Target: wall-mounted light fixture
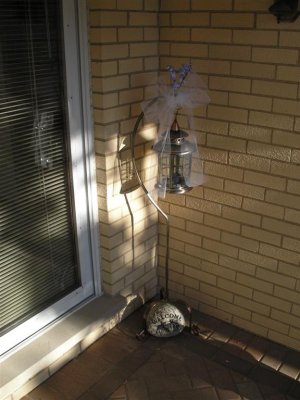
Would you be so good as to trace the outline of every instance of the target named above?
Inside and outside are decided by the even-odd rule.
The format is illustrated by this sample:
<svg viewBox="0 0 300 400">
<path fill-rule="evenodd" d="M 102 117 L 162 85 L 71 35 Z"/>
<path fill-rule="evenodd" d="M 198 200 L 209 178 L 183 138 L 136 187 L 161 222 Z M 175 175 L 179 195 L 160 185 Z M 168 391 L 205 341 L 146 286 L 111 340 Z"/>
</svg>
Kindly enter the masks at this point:
<svg viewBox="0 0 300 400">
<path fill-rule="evenodd" d="M 269 8 L 270 13 L 274 15 L 277 19 L 277 23 L 284 22 L 293 22 L 296 20 L 300 13 L 300 7 L 299 0 L 275 0 L 274 4 Z"/>
<path fill-rule="evenodd" d="M 136 135 L 143 119 L 156 123 L 158 128 L 158 138 L 153 147 L 157 154 L 158 166 L 158 175 L 156 187 L 159 196 L 164 197 L 166 193 L 177 194 L 184 194 L 203 182 L 199 159 L 198 148 L 195 136 L 180 129 L 177 120 L 178 109 L 184 108 L 191 108 L 207 104 L 210 100 L 206 92 L 206 88 L 198 76 L 193 75 L 192 80 L 186 80 L 191 68 L 190 64 L 185 64 L 176 72 L 170 65 L 168 69 L 171 80 L 171 85 L 160 81 L 157 86 L 158 92 L 156 96 L 142 105 L 143 110 L 137 119 L 130 140 L 130 155 L 124 164 L 124 147 L 119 150 L 119 165 L 122 186 L 120 192 L 124 195 L 140 187 L 165 221 L 166 231 L 165 276 L 165 288 L 161 292 L 161 300 L 152 302 L 145 316 L 146 328 L 149 334 L 159 337 L 170 337 L 181 333 L 185 326 L 188 307 L 177 301 L 169 301 L 169 218 L 150 194 L 142 180 L 137 167 L 134 148 Z M 180 75 L 177 81 L 177 72 Z"/>
</svg>

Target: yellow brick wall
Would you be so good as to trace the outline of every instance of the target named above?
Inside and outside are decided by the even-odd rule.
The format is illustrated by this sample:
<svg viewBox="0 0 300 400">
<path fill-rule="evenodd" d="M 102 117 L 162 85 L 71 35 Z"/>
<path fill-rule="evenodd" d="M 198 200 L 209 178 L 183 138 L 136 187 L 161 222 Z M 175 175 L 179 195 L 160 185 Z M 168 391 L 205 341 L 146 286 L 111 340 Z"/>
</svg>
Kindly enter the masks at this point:
<svg viewBox="0 0 300 400">
<path fill-rule="evenodd" d="M 118 293 L 131 299 L 134 294 L 145 300 L 154 296 L 157 290 L 156 254 L 157 242 L 157 216 L 154 209 L 147 203 L 141 189 L 127 195 L 133 215 L 133 222 L 124 197 L 120 193 L 120 179 L 117 160 L 117 153 L 119 142 L 131 132 L 136 118 L 140 111 L 140 102 L 145 98 L 144 87 L 156 77 L 159 65 L 158 50 L 158 0 L 88 0 L 89 16 L 89 35 L 92 83 L 92 98 L 95 140 L 101 245 L 101 263 L 102 285 L 105 292 L 113 295 Z M 138 156 L 145 155 L 145 142 L 136 140 L 139 144 L 136 150 Z M 147 164 L 138 163 L 142 168 L 146 168 Z"/>
<path fill-rule="evenodd" d="M 170 215 L 171 228 L 170 233 L 170 286 L 172 297 L 183 298 L 197 309 L 296 349 L 300 350 L 300 164 L 300 69 L 299 62 L 300 22 L 277 24 L 275 18 L 266 11 L 272 2 L 268 0 L 192 0 L 178 1 L 162 0 L 159 16 L 160 30 L 160 68 L 164 69 L 168 63 L 178 66 L 189 61 L 207 84 L 212 101 L 200 118 L 197 114 L 194 120 L 207 180 L 203 187 L 195 189 L 180 198 L 170 194 L 161 204 Z M 164 227 L 160 226 L 160 253 L 163 258 Z M 162 286 L 164 271 L 161 266 L 159 273 Z"/>
<path fill-rule="evenodd" d="M 206 177 L 206 184 L 182 196 L 169 196 L 160 204 L 170 216 L 170 291 L 172 296 L 185 299 L 197 309 L 294 348 L 300 349 L 300 106 L 300 77 L 299 56 L 300 18 L 294 23 L 277 24 L 275 18 L 268 13 L 269 0 L 88 0 L 93 106 L 101 237 L 102 274 L 104 291 L 113 294 L 120 293 L 126 296 L 136 293 L 148 299 L 156 293 L 156 213 L 140 191 L 132 193 L 129 199 L 134 212 L 135 255 L 132 250 L 132 235 L 130 215 L 123 196 L 116 193 L 116 156 L 118 137 L 129 134 L 140 110 L 140 103 L 146 97 L 145 88 L 156 76 L 158 69 L 164 70 L 167 64 L 178 66 L 189 61 L 207 84 L 212 101 L 206 109 L 197 111 L 194 122 Z M 150 145 L 140 139 L 137 151 L 143 176 L 147 176 L 147 166 L 154 161 L 149 157 L 144 157 Z M 160 265 L 163 265 L 165 228 L 162 222 L 159 227 Z M 159 270 L 160 284 L 164 284 L 162 266 Z"/>
</svg>

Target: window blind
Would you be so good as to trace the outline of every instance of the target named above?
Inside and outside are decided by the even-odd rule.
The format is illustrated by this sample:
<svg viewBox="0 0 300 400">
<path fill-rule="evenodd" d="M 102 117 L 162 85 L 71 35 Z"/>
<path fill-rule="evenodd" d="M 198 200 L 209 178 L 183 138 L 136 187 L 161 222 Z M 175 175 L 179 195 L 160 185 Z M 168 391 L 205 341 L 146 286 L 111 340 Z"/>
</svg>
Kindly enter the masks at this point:
<svg viewBox="0 0 300 400">
<path fill-rule="evenodd" d="M 13 327 L 52 304 L 80 285 L 80 278 L 77 265 L 76 245 L 72 212 L 72 195 L 68 154 L 67 117 L 64 95 L 64 74 L 60 0 L 1 0 L 0 5 L 0 287 L 0 333 L 4 333 Z"/>
</svg>

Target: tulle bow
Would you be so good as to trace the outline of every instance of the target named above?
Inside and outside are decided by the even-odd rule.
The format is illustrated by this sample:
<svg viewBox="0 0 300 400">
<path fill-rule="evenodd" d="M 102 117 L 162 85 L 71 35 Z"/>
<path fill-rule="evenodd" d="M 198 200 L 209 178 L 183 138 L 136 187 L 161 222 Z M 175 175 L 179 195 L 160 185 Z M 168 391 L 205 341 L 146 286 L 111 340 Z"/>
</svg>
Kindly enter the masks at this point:
<svg viewBox="0 0 300 400">
<path fill-rule="evenodd" d="M 173 80 L 171 84 L 166 83 L 166 79 L 162 77 L 159 78 L 157 82 L 152 88 L 152 91 L 154 88 L 154 96 L 149 100 L 142 103 L 142 109 L 144 113 L 146 121 L 157 124 L 159 127 L 159 132 L 166 130 L 172 125 L 176 114 L 179 109 L 185 109 L 187 113 L 191 113 L 192 109 L 208 104 L 210 99 L 207 93 L 207 89 L 205 84 L 197 74 L 193 73 L 189 73 L 182 82 Z"/>
</svg>

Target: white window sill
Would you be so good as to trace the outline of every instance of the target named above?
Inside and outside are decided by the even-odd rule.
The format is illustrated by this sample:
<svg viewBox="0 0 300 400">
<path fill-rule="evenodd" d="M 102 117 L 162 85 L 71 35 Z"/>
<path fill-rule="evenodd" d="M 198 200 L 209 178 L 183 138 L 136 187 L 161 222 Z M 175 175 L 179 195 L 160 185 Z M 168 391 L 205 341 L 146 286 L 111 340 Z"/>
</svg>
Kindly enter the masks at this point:
<svg viewBox="0 0 300 400">
<path fill-rule="evenodd" d="M 74 311 L 37 335 L 2 360 L 0 358 L 0 400 L 17 400 L 33 389 L 93 343 L 96 340 L 122 320 L 124 312 L 127 307 L 127 303 L 124 297 L 103 295 L 92 300 Z"/>
</svg>

